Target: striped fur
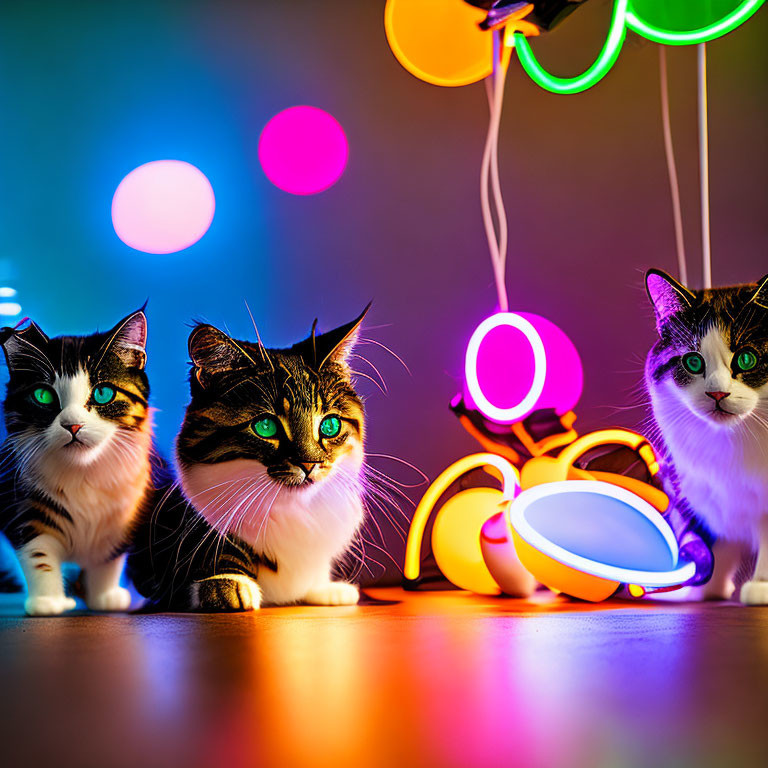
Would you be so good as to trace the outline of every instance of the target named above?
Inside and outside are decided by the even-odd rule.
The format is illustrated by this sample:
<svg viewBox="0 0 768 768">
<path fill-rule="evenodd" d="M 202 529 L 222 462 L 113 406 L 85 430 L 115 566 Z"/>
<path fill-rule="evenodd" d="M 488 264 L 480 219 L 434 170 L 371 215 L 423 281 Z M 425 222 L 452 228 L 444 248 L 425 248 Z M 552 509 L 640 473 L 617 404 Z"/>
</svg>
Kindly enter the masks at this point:
<svg viewBox="0 0 768 768">
<path fill-rule="evenodd" d="M 647 357 L 645 378 L 653 409 L 657 438 L 667 458 L 667 486 L 676 500 L 675 514 L 680 517 L 683 537 L 698 536 L 714 548 L 714 571 L 708 584 L 701 591 L 704 597 L 728 598 L 734 592 L 737 572 L 758 557 L 751 580 L 742 586 L 741 597 L 745 603 L 768 603 L 768 372 L 768 277 L 755 284 L 693 292 L 662 272 L 652 269 L 645 280 L 656 317 L 659 338 Z M 738 363 L 742 354 L 754 355 L 755 364 L 744 371 Z M 693 372 L 687 360 L 693 354 L 696 358 Z"/>
<path fill-rule="evenodd" d="M 95 610 L 124 610 L 130 606 L 130 594 L 119 585 L 126 550 L 133 526 L 151 494 L 150 459 L 152 441 L 148 381 L 144 370 L 147 329 L 144 311 L 137 311 L 109 331 L 82 337 L 66 336 L 49 339 L 34 323 L 23 329 L 3 329 L 1 338 L 10 375 L 4 407 L 7 437 L 3 445 L 2 508 L 0 512 L 0 527 L 17 552 L 29 593 L 25 606 L 29 614 L 56 614 L 75 606 L 73 600 L 65 594 L 61 573 L 62 561 L 73 561 L 83 566 L 86 603 Z"/>
<path fill-rule="evenodd" d="M 361 468 L 363 463 L 364 407 L 353 385 L 347 359 L 365 313 L 353 322 L 320 336 L 314 330 L 308 339 L 287 349 L 265 349 L 261 344 L 237 340 L 209 325 L 197 325 L 189 339 L 191 399 L 177 441 L 177 460 L 184 501 L 172 495 L 143 526 L 128 567 L 138 587 L 156 607 L 210 611 L 254 609 L 261 604 L 309 603 L 337 604 L 358 602 L 357 587 L 331 579 L 333 563 L 345 553 L 363 520 Z M 328 417 L 338 419 L 339 434 L 323 436 L 321 426 Z M 256 427 L 266 421 L 275 434 L 259 435 Z"/>
</svg>

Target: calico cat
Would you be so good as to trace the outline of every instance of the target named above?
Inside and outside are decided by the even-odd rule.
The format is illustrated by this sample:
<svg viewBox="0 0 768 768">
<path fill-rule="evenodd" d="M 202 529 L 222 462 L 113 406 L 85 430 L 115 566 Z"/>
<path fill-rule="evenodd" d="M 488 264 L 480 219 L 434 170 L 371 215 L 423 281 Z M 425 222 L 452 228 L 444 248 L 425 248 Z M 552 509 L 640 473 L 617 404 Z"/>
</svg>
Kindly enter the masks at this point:
<svg viewBox="0 0 768 768">
<path fill-rule="evenodd" d="M 234 339 L 210 325 L 198 324 L 189 337 L 191 399 L 177 441 L 177 464 L 185 501 L 174 500 L 172 494 L 142 526 L 128 567 L 135 584 L 156 608 L 208 611 L 256 610 L 262 604 L 279 605 L 299 602 L 318 605 L 357 604 L 358 587 L 332 578 L 333 565 L 348 549 L 363 520 L 364 409 L 347 362 L 367 309 L 355 321 L 322 335 L 316 334 L 316 323 L 309 338 L 287 349 L 266 349 L 262 345 Z"/>
<path fill-rule="evenodd" d="M 653 411 L 653 416 L 671 468 L 668 490 L 691 510 L 692 521 L 714 546 L 714 571 L 708 584 L 701 588 L 702 597 L 728 599 L 735 590 L 735 576 L 743 562 L 758 554 L 754 574 L 740 589 L 742 603 L 768 605 L 768 275 L 757 284 L 692 292 L 662 271 L 650 270 L 646 277 L 647 290 L 655 312 L 659 339 L 647 357 L 645 376 Z"/>
<path fill-rule="evenodd" d="M 128 609 L 131 594 L 119 585 L 131 528 L 151 494 L 150 463 L 152 435 L 148 404 L 149 387 L 145 372 L 147 328 L 145 313 L 140 310 L 126 317 L 107 333 L 49 338 L 34 322 L 22 329 L 3 328 L 0 337 L 10 375 L 5 402 L 6 438 L 4 444 L 0 528 L 16 551 L 27 585 L 26 613 L 33 615 L 55 615 L 75 607 L 75 600 L 65 594 L 61 568 L 62 561 L 74 561 L 84 569 L 85 600 L 91 609 L 109 611 Z"/>
</svg>

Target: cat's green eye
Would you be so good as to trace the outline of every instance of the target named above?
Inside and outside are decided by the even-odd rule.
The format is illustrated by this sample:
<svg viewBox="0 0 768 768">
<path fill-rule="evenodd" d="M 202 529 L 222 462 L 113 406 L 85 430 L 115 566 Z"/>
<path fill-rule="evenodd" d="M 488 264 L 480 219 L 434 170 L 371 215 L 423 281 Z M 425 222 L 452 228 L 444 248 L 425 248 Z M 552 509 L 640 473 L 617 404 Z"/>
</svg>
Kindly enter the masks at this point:
<svg viewBox="0 0 768 768">
<path fill-rule="evenodd" d="M 93 399 L 96 404 L 103 405 L 107 404 L 113 401 L 116 395 L 116 391 L 112 386 L 105 384 L 94 388 L 93 393 Z"/>
<path fill-rule="evenodd" d="M 690 373 L 696 375 L 703 373 L 705 368 L 705 362 L 703 357 L 698 353 L 692 352 L 684 355 L 681 362 L 684 368 Z"/>
<path fill-rule="evenodd" d="M 53 404 L 55 400 L 55 396 L 53 390 L 48 387 L 38 387 L 33 392 L 33 399 L 38 405 L 49 406 Z"/>
<path fill-rule="evenodd" d="M 256 435 L 262 438 L 268 439 L 277 436 L 278 428 L 276 421 L 270 417 L 263 417 L 252 421 L 252 428 Z"/>
<path fill-rule="evenodd" d="M 758 356 L 752 349 L 744 349 L 735 355 L 734 368 L 737 373 L 750 371 L 756 367 L 758 363 Z"/>
<path fill-rule="evenodd" d="M 331 415 L 326 417 L 320 422 L 319 430 L 322 437 L 327 438 L 333 438 L 339 435 L 341 428 L 341 421 L 339 417 Z"/>
</svg>

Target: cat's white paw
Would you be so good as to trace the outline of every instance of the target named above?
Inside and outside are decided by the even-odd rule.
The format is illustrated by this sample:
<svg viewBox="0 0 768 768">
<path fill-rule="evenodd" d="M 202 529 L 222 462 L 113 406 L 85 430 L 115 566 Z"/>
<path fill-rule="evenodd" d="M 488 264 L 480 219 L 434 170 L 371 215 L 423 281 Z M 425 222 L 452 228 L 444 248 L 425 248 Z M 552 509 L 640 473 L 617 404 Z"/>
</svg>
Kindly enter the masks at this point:
<svg viewBox="0 0 768 768">
<path fill-rule="evenodd" d="M 688 595 L 688 599 L 692 601 L 724 601 L 732 598 L 735 591 L 735 584 L 729 579 L 727 582 L 709 583 L 696 587 L 692 587 Z"/>
<path fill-rule="evenodd" d="M 72 598 L 61 595 L 62 596 L 37 596 L 27 598 L 24 605 L 26 613 L 31 616 L 48 616 L 59 615 L 76 607 L 76 601 Z"/>
<path fill-rule="evenodd" d="M 96 611 L 125 611 L 129 609 L 131 602 L 131 595 L 129 591 L 122 587 L 116 586 L 94 595 L 89 595 L 86 602 L 89 608 Z"/>
<path fill-rule="evenodd" d="M 303 601 L 307 604 L 314 605 L 332 606 L 345 605 L 354 605 L 358 603 L 359 599 L 359 590 L 357 586 L 343 582 L 330 582 L 314 588 L 308 592 Z"/>
<path fill-rule="evenodd" d="M 740 597 L 741 602 L 745 605 L 768 605 L 768 581 L 750 581 L 742 585 Z"/>
</svg>

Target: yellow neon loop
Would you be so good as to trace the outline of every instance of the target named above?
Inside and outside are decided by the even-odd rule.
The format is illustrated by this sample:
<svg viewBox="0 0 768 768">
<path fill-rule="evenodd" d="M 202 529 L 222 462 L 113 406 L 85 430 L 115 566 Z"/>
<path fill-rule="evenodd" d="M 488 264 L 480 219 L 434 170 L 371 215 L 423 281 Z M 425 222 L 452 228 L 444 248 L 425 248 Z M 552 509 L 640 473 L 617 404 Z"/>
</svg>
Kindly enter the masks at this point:
<svg viewBox="0 0 768 768">
<path fill-rule="evenodd" d="M 641 457 L 648 464 L 651 474 L 655 474 L 658 469 L 656 458 L 646 439 L 640 435 L 623 429 L 606 429 L 587 434 L 579 438 L 564 449 L 558 456 L 558 463 L 569 466 L 573 464 L 579 457 L 595 447 L 610 444 L 624 445 L 634 450 L 638 450 Z M 644 450 L 647 445 L 650 450 L 650 456 Z"/>
<path fill-rule="evenodd" d="M 468 456 L 458 460 L 439 475 L 426 491 L 415 511 L 408 535 L 406 546 L 404 573 L 406 579 L 413 580 L 418 578 L 420 571 L 420 555 L 424 532 L 430 515 L 440 498 L 455 480 L 469 471 L 486 466 L 492 466 L 500 472 L 503 480 L 503 492 L 502 501 L 511 501 L 519 490 L 519 476 L 516 469 L 504 458 L 490 453 L 481 453 Z"/>
<path fill-rule="evenodd" d="M 638 452 L 641 457 L 647 465 L 650 474 L 654 476 L 659 472 L 660 466 L 653 449 L 649 443 L 641 446 Z"/>
</svg>

